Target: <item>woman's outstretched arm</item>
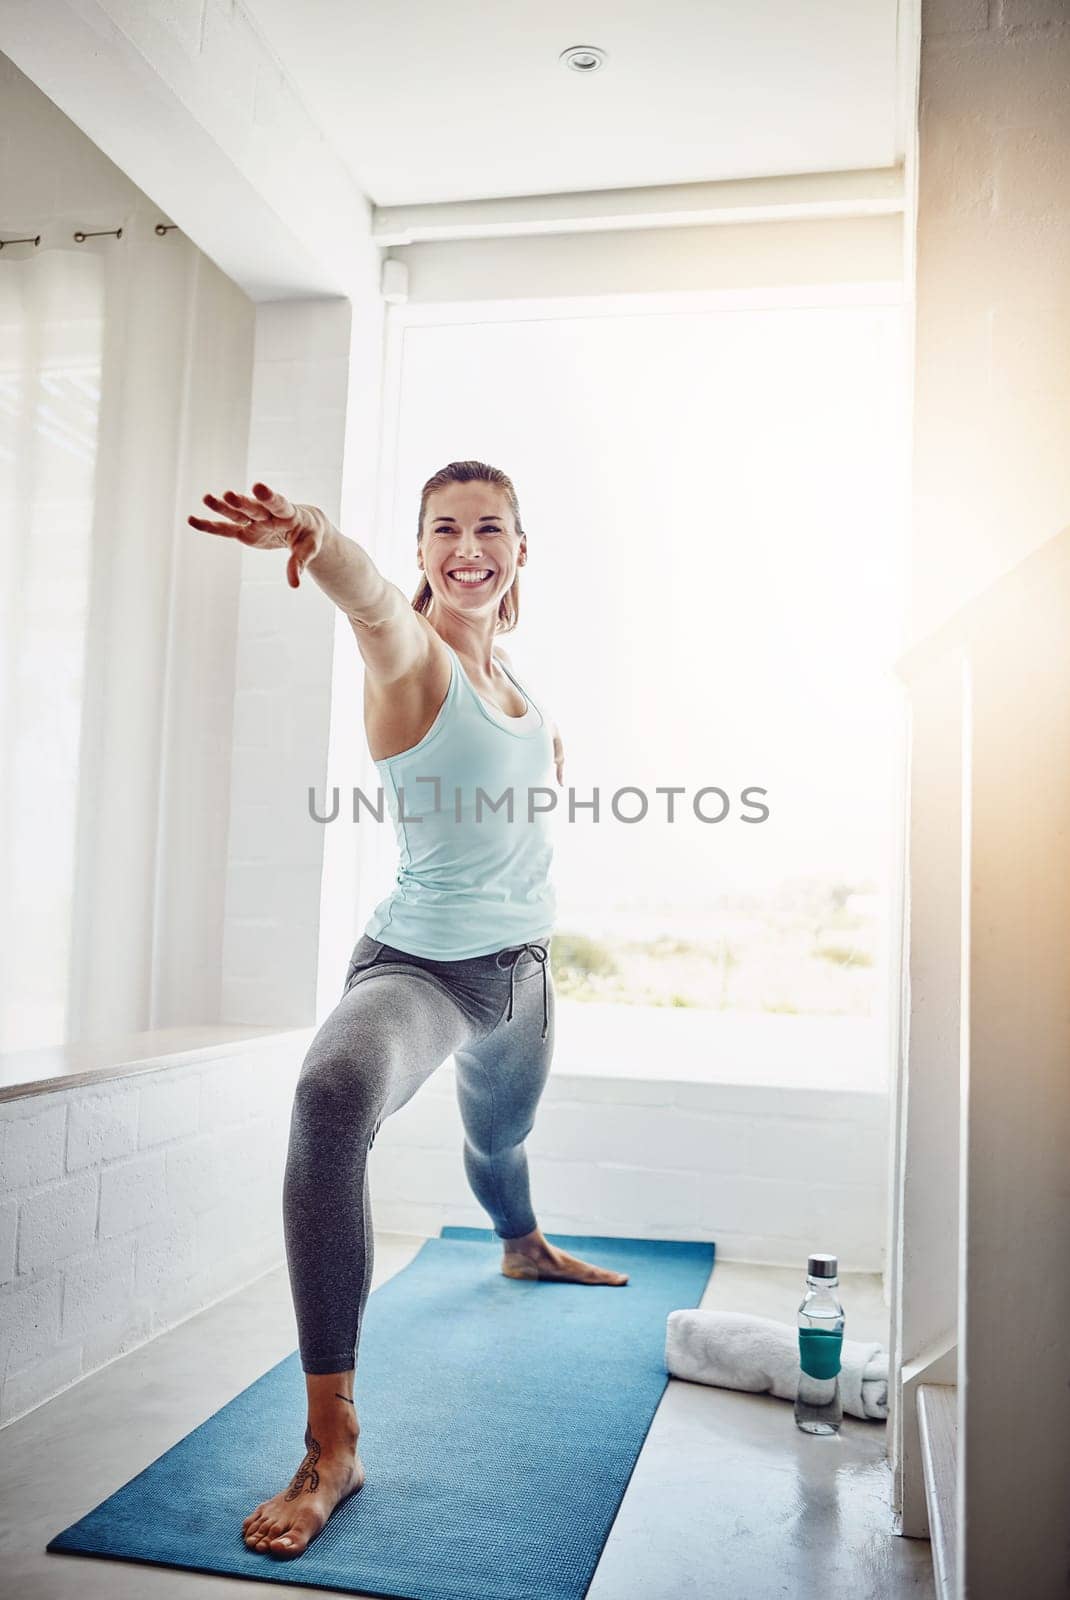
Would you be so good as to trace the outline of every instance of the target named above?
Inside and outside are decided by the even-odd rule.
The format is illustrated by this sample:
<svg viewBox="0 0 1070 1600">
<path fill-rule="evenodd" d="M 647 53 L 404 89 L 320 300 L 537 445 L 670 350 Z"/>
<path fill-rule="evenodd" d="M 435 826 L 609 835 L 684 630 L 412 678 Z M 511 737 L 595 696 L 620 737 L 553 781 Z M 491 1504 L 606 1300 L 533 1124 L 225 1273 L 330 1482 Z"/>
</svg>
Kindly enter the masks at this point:
<svg viewBox="0 0 1070 1600">
<path fill-rule="evenodd" d="M 428 631 L 398 587 L 384 578 L 364 548 L 344 536 L 318 507 L 293 503 L 262 483 L 256 483 L 251 498 L 228 490 L 221 499 L 206 493 L 203 502 L 227 520 L 215 521 L 190 516 L 187 521 L 196 528 L 258 548 L 289 548 L 286 579 L 296 589 L 306 568 L 322 589 L 349 619 L 370 675 L 383 681 L 393 681 L 420 668 L 428 658 Z"/>
</svg>

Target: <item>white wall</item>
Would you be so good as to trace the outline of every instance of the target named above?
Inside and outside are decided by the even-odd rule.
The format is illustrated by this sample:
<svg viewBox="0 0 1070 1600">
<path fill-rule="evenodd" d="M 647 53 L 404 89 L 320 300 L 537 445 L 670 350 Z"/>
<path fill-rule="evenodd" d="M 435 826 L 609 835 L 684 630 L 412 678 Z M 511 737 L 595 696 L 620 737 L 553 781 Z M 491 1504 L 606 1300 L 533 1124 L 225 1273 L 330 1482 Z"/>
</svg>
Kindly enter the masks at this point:
<svg viewBox="0 0 1070 1600">
<path fill-rule="evenodd" d="M 755 1261 L 805 1269 L 807 1254 L 818 1249 L 838 1253 L 842 1270 L 883 1270 L 887 1160 L 887 1098 L 885 1094 L 694 1082 L 653 1081 L 554 1072 L 548 1081 L 527 1146 L 535 1207 L 543 1231 L 715 1241 L 721 1259 Z M 463 1139 L 452 1061 L 382 1127 L 372 1148 L 375 1227 L 432 1235 L 446 1222 L 490 1226 L 467 1185 L 461 1157 Z"/>
<path fill-rule="evenodd" d="M 1062 0 L 924 0 L 918 175 L 912 633 L 920 639 L 966 600 L 1070 522 L 1070 452 L 1067 448 L 1066 412 L 1070 397 L 1070 70 L 1070 17 Z"/>
<path fill-rule="evenodd" d="M 0 1103 L 0 1423 L 5 1423 L 85 1375 L 257 1277 L 281 1260 L 281 1180 L 293 1087 L 301 1057 L 300 1047 L 284 1038 L 199 1052 L 196 1060 L 90 1086 L 57 1090 Z"/>
</svg>

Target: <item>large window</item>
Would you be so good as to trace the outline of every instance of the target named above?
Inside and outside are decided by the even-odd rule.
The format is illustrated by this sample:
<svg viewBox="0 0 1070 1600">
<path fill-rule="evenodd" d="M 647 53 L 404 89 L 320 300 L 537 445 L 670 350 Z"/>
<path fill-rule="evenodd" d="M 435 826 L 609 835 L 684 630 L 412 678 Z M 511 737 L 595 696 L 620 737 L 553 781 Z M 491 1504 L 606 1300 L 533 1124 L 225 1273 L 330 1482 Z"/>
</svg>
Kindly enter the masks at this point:
<svg viewBox="0 0 1070 1600">
<path fill-rule="evenodd" d="M 539 314 L 409 322 L 396 337 L 397 423 L 387 570 L 413 589 L 415 521 L 421 482 L 449 460 L 474 456 L 505 468 L 516 484 L 530 541 L 519 628 L 508 644 L 519 674 L 559 721 L 567 753 L 556 816 L 556 975 L 563 1006 L 610 1008 L 632 1036 L 658 1037 L 657 1014 L 689 1012 L 673 1026 L 700 1041 L 718 1015 L 880 1021 L 886 1013 L 889 889 L 894 876 L 899 699 L 889 670 L 899 643 L 905 469 L 904 316 L 895 303 L 660 307 L 654 314 Z M 600 820 L 585 806 L 568 818 L 568 788 L 580 802 L 600 794 Z"/>
</svg>

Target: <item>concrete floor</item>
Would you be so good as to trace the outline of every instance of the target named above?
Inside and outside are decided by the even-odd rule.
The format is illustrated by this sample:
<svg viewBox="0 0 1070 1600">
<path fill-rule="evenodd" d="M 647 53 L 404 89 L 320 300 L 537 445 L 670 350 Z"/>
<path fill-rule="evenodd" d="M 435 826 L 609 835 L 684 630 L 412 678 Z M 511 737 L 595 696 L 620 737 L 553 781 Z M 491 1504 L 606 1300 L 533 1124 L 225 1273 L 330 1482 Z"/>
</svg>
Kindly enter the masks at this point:
<svg viewBox="0 0 1070 1600">
<path fill-rule="evenodd" d="M 823 1600 L 930 1600 L 934 1593 L 929 1543 L 892 1534 L 884 1424 L 847 1418 L 838 1437 L 814 1439 L 797 1430 L 787 1401 L 670 1380 L 628 1487 L 588 1593 L 590 1600 L 790 1600 L 819 1591 Z M 3 1592 L 30 1600 L 263 1600 L 259 1582 L 44 1551 L 48 1539 L 91 1509 L 292 1350 L 297 1345 L 285 1269 L 280 1269 L 93 1375 L 0 1432 L 0 1568 Z M 791 1320 L 801 1294 L 797 1273 L 786 1269 L 717 1262 L 702 1304 Z M 887 1315 L 876 1274 L 847 1274 L 841 1283 L 851 1338 L 887 1340 Z M 377 1235 L 375 1286 L 403 1267 L 424 1241 L 411 1236 Z M 294 1583 L 288 1591 L 321 1597 L 325 1591 Z M 295 1440 L 294 1467 L 302 1456 L 301 1440 Z"/>
</svg>

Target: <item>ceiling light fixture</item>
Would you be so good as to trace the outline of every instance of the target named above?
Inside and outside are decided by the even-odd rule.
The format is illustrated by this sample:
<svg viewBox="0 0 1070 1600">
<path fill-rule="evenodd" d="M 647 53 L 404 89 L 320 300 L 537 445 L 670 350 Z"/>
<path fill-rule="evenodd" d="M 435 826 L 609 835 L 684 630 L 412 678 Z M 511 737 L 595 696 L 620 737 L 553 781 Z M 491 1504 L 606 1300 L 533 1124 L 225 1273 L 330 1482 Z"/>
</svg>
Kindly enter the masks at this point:
<svg viewBox="0 0 1070 1600">
<path fill-rule="evenodd" d="M 583 73 L 589 73 L 599 70 L 607 59 L 607 53 L 598 47 L 588 46 L 573 46 L 563 51 L 559 58 L 563 62 L 571 69 Z"/>
</svg>

